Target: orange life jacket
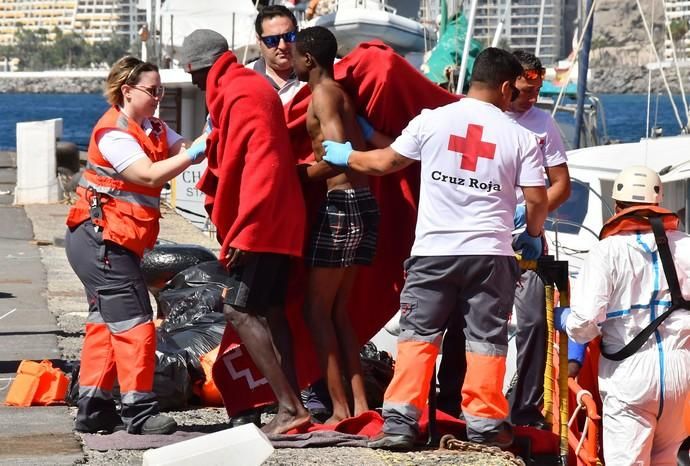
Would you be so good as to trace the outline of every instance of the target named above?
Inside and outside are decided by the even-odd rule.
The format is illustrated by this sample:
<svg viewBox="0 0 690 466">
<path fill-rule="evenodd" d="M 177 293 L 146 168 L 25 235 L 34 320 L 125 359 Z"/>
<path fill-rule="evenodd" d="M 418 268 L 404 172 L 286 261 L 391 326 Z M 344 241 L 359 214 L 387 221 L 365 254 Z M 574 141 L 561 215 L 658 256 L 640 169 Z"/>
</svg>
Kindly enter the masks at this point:
<svg viewBox="0 0 690 466">
<path fill-rule="evenodd" d="M 168 145 L 165 124 L 156 118 L 150 118 L 153 129 L 149 135 L 135 121 L 129 118 L 117 108 L 113 106 L 100 118 L 93 130 L 89 144 L 87 165 L 77 188 L 78 200 L 68 213 L 67 224 L 71 229 L 91 218 L 94 224 L 103 228 L 103 239 L 113 242 L 135 253 L 141 257 L 146 249 L 154 246 L 159 230 L 161 187 L 147 187 L 126 181 L 105 158 L 98 148 L 98 138 L 103 131 L 111 129 L 125 131 L 134 137 L 151 161 L 155 162 L 165 159 L 168 155 Z M 90 202 L 95 201 L 94 196 L 98 196 L 102 211 L 101 219 L 90 216 Z"/>
<path fill-rule="evenodd" d="M 662 218 L 665 231 L 674 230 L 678 230 L 679 226 L 679 219 L 676 214 L 668 210 L 658 206 L 648 205 L 640 205 L 631 207 L 623 210 L 612 217 L 604 224 L 599 236 L 600 240 L 610 236 L 625 232 L 647 232 L 652 231 L 651 225 L 645 217 L 657 216 Z"/>
</svg>

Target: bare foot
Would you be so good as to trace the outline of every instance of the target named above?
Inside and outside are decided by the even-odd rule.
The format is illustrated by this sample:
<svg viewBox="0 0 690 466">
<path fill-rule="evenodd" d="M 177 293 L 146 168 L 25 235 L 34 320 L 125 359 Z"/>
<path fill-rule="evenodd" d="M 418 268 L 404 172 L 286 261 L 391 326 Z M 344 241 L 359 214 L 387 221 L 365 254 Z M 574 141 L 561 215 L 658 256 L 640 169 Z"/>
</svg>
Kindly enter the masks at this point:
<svg viewBox="0 0 690 466">
<path fill-rule="evenodd" d="M 285 410 L 280 409 L 269 423 L 268 423 L 261 428 L 262 431 L 267 434 L 283 434 L 293 429 L 309 423 L 311 418 L 310 417 L 309 412 L 302 408 L 294 414 L 292 414 Z"/>
<path fill-rule="evenodd" d="M 366 402 L 362 404 L 355 404 L 354 414 L 354 418 L 369 410 L 367 403 Z"/>
<path fill-rule="evenodd" d="M 343 417 L 334 415 L 332 416 L 324 422 L 324 425 L 333 425 L 337 424 L 343 420 L 347 418 L 348 417 Z"/>
</svg>

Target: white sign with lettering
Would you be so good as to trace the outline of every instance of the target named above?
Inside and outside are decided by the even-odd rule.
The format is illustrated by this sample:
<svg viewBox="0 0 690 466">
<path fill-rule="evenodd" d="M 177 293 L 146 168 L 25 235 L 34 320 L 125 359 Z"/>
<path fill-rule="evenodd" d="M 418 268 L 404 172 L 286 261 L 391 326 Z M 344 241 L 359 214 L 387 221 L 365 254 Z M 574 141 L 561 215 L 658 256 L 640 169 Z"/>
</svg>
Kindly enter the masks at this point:
<svg viewBox="0 0 690 466">
<path fill-rule="evenodd" d="M 207 166 L 206 159 L 198 165 L 192 165 L 175 178 L 175 197 L 174 201 L 177 212 L 192 222 L 194 225 L 203 230 L 208 230 L 208 217 L 204 207 L 204 203 L 205 195 L 195 187 L 199 181 Z"/>
</svg>

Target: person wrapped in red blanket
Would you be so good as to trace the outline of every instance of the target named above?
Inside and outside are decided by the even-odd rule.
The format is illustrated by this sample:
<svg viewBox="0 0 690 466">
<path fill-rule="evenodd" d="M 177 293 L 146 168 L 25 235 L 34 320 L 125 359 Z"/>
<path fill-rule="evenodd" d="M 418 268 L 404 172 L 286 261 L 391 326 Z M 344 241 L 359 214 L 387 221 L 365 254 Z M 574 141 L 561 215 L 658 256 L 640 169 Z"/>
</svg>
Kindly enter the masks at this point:
<svg viewBox="0 0 690 466">
<path fill-rule="evenodd" d="M 292 344 L 290 331 L 283 309 L 291 258 L 301 256 L 306 216 L 303 199 L 279 97 L 263 77 L 239 64 L 223 36 L 213 31 L 200 29 L 193 32 L 184 39 L 180 61 L 199 88 L 207 91 L 206 98 L 211 127 L 206 146 L 208 166 L 197 187 L 206 194 L 205 206 L 214 225 L 221 245 L 220 260 L 225 262 L 229 273 L 223 291 L 224 313 L 229 323 L 225 332 L 241 339 L 243 346 L 234 352 L 234 358 L 248 355 L 261 374 L 254 377 L 249 367 L 233 370 L 232 355 L 227 366 L 231 377 L 246 380 L 250 389 L 267 383 L 278 402 L 278 414 L 262 429 L 268 433 L 282 433 L 308 422 L 310 416 L 297 397 L 298 390 L 292 357 Z M 231 406 L 241 395 L 218 384 L 225 404 Z"/>
<path fill-rule="evenodd" d="M 400 288 L 403 282 L 403 261 L 408 257 L 414 234 L 419 180 L 418 168 L 412 167 L 388 177 L 372 179 L 371 189 L 378 202 L 381 214 L 379 243 L 374 264 L 360 270 L 350 298 L 351 319 L 360 343 L 367 341 L 387 322 L 398 309 Z M 409 121 L 425 108 L 434 108 L 457 100 L 459 96 L 451 94 L 433 84 L 403 59 L 381 42 L 363 43 L 334 66 L 335 79 L 342 84 L 355 101 L 358 114 L 365 117 L 381 132 L 393 135 L 399 134 Z M 213 372 L 214 379 L 223 396 L 227 413 L 231 416 L 250 408 L 274 402 L 272 391 L 245 351 L 244 346 L 235 333 L 229 330 L 225 334 Z M 295 361 L 300 386 L 304 387 L 321 376 L 309 333 L 303 321 L 302 310 L 306 283 L 304 265 L 292 267 L 286 301 L 286 312 L 293 334 Z M 310 100 L 310 91 L 306 86 L 284 108 L 295 164 L 314 161 L 311 140 L 306 130 L 306 113 Z M 325 196 L 325 184 L 314 183 L 305 194 L 308 208 L 308 218 L 312 219 Z M 214 200 L 214 215 L 227 215 L 223 197 L 217 195 Z"/>
</svg>

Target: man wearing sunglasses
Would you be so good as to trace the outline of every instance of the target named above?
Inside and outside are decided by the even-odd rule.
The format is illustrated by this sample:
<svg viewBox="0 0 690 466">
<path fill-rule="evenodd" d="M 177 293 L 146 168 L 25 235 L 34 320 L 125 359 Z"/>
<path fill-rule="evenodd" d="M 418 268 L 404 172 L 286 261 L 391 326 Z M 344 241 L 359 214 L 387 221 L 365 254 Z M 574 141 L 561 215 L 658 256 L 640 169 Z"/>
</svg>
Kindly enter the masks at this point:
<svg viewBox="0 0 690 466">
<path fill-rule="evenodd" d="M 517 377 L 515 387 L 511 394 L 511 421 L 516 425 L 530 425 L 536 427 L 547 428 L 541 410 L 545 361 L 546 356 L 544 351 L 546 337 L 544 284 L 534 271 L 525 271 L 522 275 L 515 295 L 515 308 L 517 323 L 516 343 L 517 349 Z M 515 83 L 521 94 L 511 104 L 508 114 L 522 126 L 536 135 L 543 155 L 543 164 L 549 183 L 547 191 L 549 213 L 566 201 L 570 194 L 570 182 L 565 148 L 558 128 L 550 113 L 535 107 L 545 74 L 541 61 L 531 53 L 523 51 L 515 51 L 514 55 L 522 64 L 524 71 Z M 515 216 L 515 227 L 517 232 L 524 227 L 525 206 L 521 193 L 517 193 L 519 202 Z"/>
<path fill-rule="evenodd" d="M 283 104 L 291 100 L 294 96 L 305 84 L 298 79 L 293 70 L 293 49 L 297 31 L 297 22 L 293 13 L 283 5 L 271 5 L 260 10 L 254 24 L 261 55 L 259 59 L 245 66 L 264 76 L 277 92 Z"/>
</svg>

